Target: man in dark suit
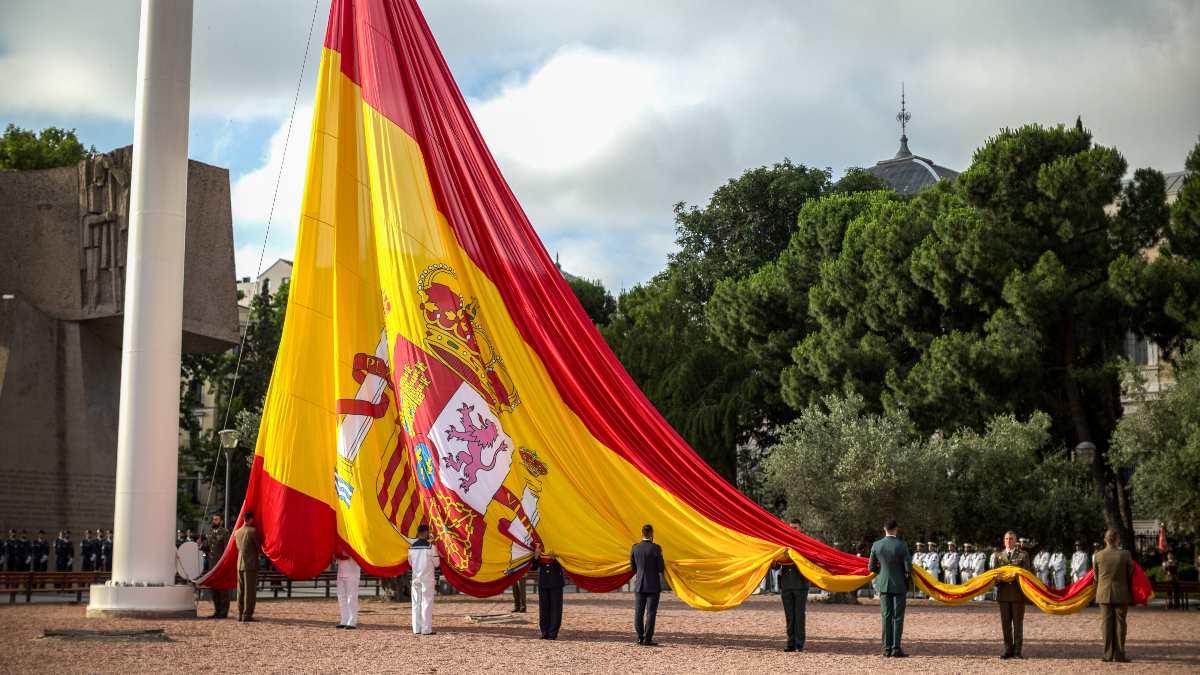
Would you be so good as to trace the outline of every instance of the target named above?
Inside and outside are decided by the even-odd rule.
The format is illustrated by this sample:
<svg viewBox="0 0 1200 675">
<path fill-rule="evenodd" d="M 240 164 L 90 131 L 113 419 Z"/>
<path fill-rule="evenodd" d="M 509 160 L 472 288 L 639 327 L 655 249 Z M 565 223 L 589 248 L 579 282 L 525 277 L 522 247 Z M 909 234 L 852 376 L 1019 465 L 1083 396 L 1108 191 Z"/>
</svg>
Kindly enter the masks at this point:
<svg viewBox="0 0 1200 675">
<path fill-rule="evenodd" d="M 784 608 L 787 637 L 785 652 L 803 651 L 806 639 L 806 607 L 810 584 L 808 580 L 790 559 L 772 565 L 778 571 L 778 583 Z M 799 532 L 800 522 L 792 521 L 791 526 Z"/>
<path fill-rule="evenodd" d="M 554 556 L 544 553 L 540 543 L 535 546 L 532 568 L 538 571 L 538 590 L 539 624 L 542 639 L 555 640 L 561 626 L 563 607 L 563 591 L 565 584 L 564 570 Z"/>
<path fill-rule="evenodd" d="M 1126 618 L 1128 606 L 1132 601 L 1132 580 L 1134 572 L 1134 564 L 1130 552 L 1119 548 L 1120 542 L 1118 533 L 1110 528 L 1105 535 L 1106 548 L 1096 553 L 1093 558 L 1096 587 L 1096 602 L 1101 606 L 1104 647 L 1103 662 L 1130 662 L 1125 654 Z"/>
<path fill-rule="evenodd" d="M 1022 658 L 1023 628 L 1026 600 L 1018 578 L 1010 582 L 996 581 L 996 597 L 1000 610 L 1004 643 L 1003 659 Z M 1004 536 L 1004 549 L 996 554 L 996 567 L 1015 566 L 1032 572 L 1031 558 L 1028 552 L 1019 545 L 1016 533 L 1010 530 Z"/>
<path fill-rule="evenodd" d="M 653 542 L 653 527 L 648 524 L 642 527 L 643 540 L 632 547 L 630 559 L 631 566 L 634 573 L 633 588 L 636 597 L 635 606 L 635 629 L 639 645 L 652 646 L 658 645 L 653 638 L 657 608 L 661 591 L 660 575 L 666 570 L 661 547 Z"/>
<path fill-rule="evenodd" d="M 906 597 L 911 578 L 912 558 L 907 545 L 897 535 L 898 525 L 895 519 L 889 519 L 884 526 L 884 537 L 874 542 L 869 555 L 869 570 L 877 575 L 873 583 L 880 596 L 882 623 L 883 656 L 902 658 L 908 656 L 901 648 Z"/>
</svg>

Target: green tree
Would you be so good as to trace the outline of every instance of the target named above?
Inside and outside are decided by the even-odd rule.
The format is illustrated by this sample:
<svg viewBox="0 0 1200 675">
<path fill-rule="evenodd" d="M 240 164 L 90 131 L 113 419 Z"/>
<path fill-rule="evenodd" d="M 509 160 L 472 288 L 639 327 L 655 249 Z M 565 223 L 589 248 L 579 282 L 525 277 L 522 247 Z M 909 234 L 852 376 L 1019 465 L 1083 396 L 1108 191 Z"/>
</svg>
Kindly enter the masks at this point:
<svg viewBox="0 0 1200 675">
<path fill-rule="evenodd" d="M 94 147 L 86 148 L 78 139 L 74 129 L 66 130 L 56 127 L 47 127 L 39 133 L 20 128 L 9 123 L 0 139 L 0 170 L 26 170 L 43 169 L 73 165 L 86 158 L 93 156 L 96 152 Z"/>
<path fill-rule="evenodd" d="M 1196 143 L 1185 161 L 1186 176 L 1176 199 L 1170 210 L 1169 226 L 1158 232 L 1154 255 L 1124 254 L 1113 262 L 1110 273 L 1126 304 L 1135 314 L 1143 335 L 1152 338 L 1170 352 L 1176 350 L 1190 337 L 1200 336 L 1200 143 Z M 1148 190 L 1149 194 L 1133 193 L 1131 199 L 1154 200 L 1157 192 Z"/>
<path fill-rule="evenodd" d="M 947 488 L 946 460 L 900 410 L 879 415 L 867 413 L 863 397 L 853 394 L 847 397 L 829 396 L 803 410 L 797 419 L 781 428 L 778 443 L 772 447 L 766 460 L 766 493 L 786 500 L 785 516 L 799 520 L 804 532 L 852 545 L 870 539 L 888 517 L 895 517 L 911 535 L 943 531 L 947 523 L 949 502 L 942 498 Z"/>
<path fill-rule="evenodd" d="M 830 195 L 805 202 L 798 214 L 796 228 L 783 252 L 776 258 L 746 276 L 725 279 L 719 282 L 705 311 L 712 335 L 726 350 L 741 352 L 765 384 L 763 408 L 774 421 L 786 421 L 790 416 L 784 402 L 798 409 L 820 398 L 815 381 L 803 380 L 792 359 L 792 352 L 796 345 L 817 328 L 809 307 L 811 289 L 819 281 L 823 262 L 839 258 L 849 225 L 865 212 L 878 210 L 900 199 L 897 193 L 888 191 Z"/>
<path fill-rule="evenodd" d="M 1113 442 L 1116 461 L 1132 473 L 1132 484 L 1135 503 L 1141 511 L 1159 517 L 1174 536 L 1200 539 L 1200 454 L 1200 367 L 1200 343 L 1193 342 L 1181 355 L 1176 364 L 1177 384 L 1160 398 L 1143 401 L 1136 411 L 1123 417 L 1117 427 Z"/>
<path fill-rule="evenodd" d="M 847 192 L 862 192 L 884 190 L 891 190 L 890 184 L 865 169 L 858 167 L 850 167 L 845 173 L 832 187 L 832 192 L 838 193 Z"/>
<path fill-rule="evenodd" d="M 773 166 L 754 169 L 718 188 L 704 208 L 676 204 L 675 213 L 679 251 L 671 257 L 667 269 L 649 282 L 623 293 L 618 302 L 618 310 L 601 332 L 626 369 L 667 420 L 706 461 L 731 482 L 737 481 L 738 445 L 752 437 L 770 432 L 775 387 L 764 373 L 753 368 L 741 348 L 726 348 L 711 336 L 703 312 L 720 279 L 745 275 L 778 256 L 791 236 L 799 210 L 806 201 L 821 194 L 829 185 L 829 170 L 812 169 L 786 160 Z"/>
<path fill-rule="evenodd" d="M 216 475 L 214 488 L 198 496 L 197 514 L 208 503 L 210 512 L 223 503 L 224 471 L 219 469 L 224 459 L 216 433 L 227 424 L 239 431 L 238 453 L 231 465 L 230 510 L 235 510 L 244 499 L 261 414 L 279 346 L 289 293 L 289 284 L 285 281 L 274 295 L 260 294 L 251 299 L 248 326 L 241 346 L 225 352 L 184 354 L 182 363 L 181 429 L 186 430 L 188 439 L 180 449 L 180 478 L 193 476 L 199 471 L 206 481 Z M 201 386 L 208 388 L 216 407 L 213 429 L 202 433 L 193 412 L 199 404 L 196 394 Z M 190 492 L 181 492 L 181 504 L 196 502 Z M 240 367 L 238 363 L 239 348 L 241 355 Z"/>
<path fill-rule="evenodd" d="M 1070 462 L 1050 432 L 1050 417 L 1036 412 L 1025 422 L 1007 415 L 990 418 L 982 432 L 964 428 L 947 435 L 922 433 L 902 408 L 872 414 L 861 395 L 829 396 L 803 410 L 797 419 L 784 427 L 766 462 L 768 493 L 785 499 L 787 516 L 798 518 L 807 531 L 850 544 L 867 541 L 877 535 L 881 521 L 894 516 L 911 536 L 923 539 L 941 537 L 986 543 L 996 543 L 1006 529 L 1013 528 L 1039 542 L 1063 546 L 1075 537 L 1094 537 L 1102 528 L 1099 499 L 1087 483 L 1086 467 Z"/>
<path fill-rule="evenodd" d="M 608 323 L 612 314 L 617 310 L 617 304 L 611 293 L 605 288 L 600 280 L 590 280 L 567 274 L 566 279 L 568 284 L 593 323 L 599 325 L 604 325 Z"/>
<path fill-rule="evenodd" d="M 1006 529 L 1014 529 L 1036 541 L 1066 548 L 1076 539 L 1095 541 L 1103 531 L 1102 504 L 1088 481 L 1087 467 L 1069 460 L 1066 451 L 1053 437 L 1049 415 L 1036 411 L 1026 422 L 1004 414 L 990 419 L 982 432 L 964 428 L 944 439 L 936 435 L 933 442 L 942 445 L 949 462 L 947 473 L 950 483 L 944 499 L 949 503 L 949 532 L 968 541 L 995 544 Z"/>
<path fill-rule="evenodd" d="M 815 393 L 848 389 L 863 395 L 872 410 L 906 409 L 923 432 L 966 426 L 980 430 L 997 413 L 1025 417 L 1040 409 L 1051 415 L 1054 436 L 1070 447 L 1086 441 L 1097 446 L 1090 478 L 1103 499 L 1107 523 L 1131 538 L 1132 517 L 1125 478 L 1107 459 L 1108 440 L 1120 414 L 1120 366 L 1125 336 L 1151 313 L 1143 307 L 1137 313 L 1124 303 L 1119 280 L 1109 274 L 1114 261 L 1139 254 L 1159 238 L 1165 221 L 1163 182 L 1159 172 L 1139 169 L 1129 187 L 1121 189 L 1126 163 L 1116 150 L 1093 145 L 1090 133 L 1077 123 L 1073 128 L 1030 126 L 1000 132 L 976 152 L 972 165 L 951 185 L 941 183 L 909 200 L 887 202 L 860 214 L 848 226 L 839 256 L 822 262 L 819 281 L 809 289 L 810 314 L 817 326 L 793 351 L 796 369 L 783 374 L 783 396 L 794 404 L 812 400 Z"/>
</svg>

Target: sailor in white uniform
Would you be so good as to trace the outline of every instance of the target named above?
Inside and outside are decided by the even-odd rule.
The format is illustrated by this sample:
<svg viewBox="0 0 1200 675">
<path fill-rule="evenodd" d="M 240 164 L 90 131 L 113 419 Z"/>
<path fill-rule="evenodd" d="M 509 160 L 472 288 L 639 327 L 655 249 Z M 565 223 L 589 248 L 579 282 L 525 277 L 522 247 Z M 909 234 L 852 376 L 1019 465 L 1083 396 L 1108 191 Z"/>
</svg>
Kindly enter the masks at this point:
<svg viewBox="0 0 1200 675">
<path fill-rule="evenodd" d="M 1050 570 L 1050 551 L 1043 549 L 1034 556 L 1033 563 L 1034 571 L 1039 580 L 1048 587 L 1051 585 Z"/>
<path fill-rule="evenodd" d="M 949 542 L 947 552 L 941 556 L 942 579 L 944 583 L 951 584 L 959 584 L 961 559 L 956 546 L 956 542 Z"/>
<path fill-rule="evenodd" d="M 936 542 L 931 541 L 927 543 L 928 551 L 927 555 L 925 559 L 927 564 L 926 569 L 931 577 L 936 580 L 941 580 L 940 569 L 940 560 L 941 556 Z"/>
<path fill-rule="evenodd" d="M 435 570 L 440 562 L 437 550 L 431 543 L 429 527 L 422 523 L 418 528 L 416 539 L 409 544 L 408 560 L 411 570 L 412 629 L 414 634 L 427 635 L 434 634 L 432 623 L 433 604 L 436 590 L 435 583 Z"/>
<path fill-rule="evenodd" d="M 346 555 L 346 557 L 337 559 L 337 592 L 340 614 L 340 622 L 336 627 L 340 629 L 355 629 L 357 625 L 359 598 L 359 586 L 361 571 L 359 564 L 352 556 Z"/>
<path fill-rule="evenodd" d="M 1070 567 L 1071 579 L 1072 583 L 1078 582 L 1082 578 L 1087 575 L 1090 567 L 1090 558 L 1082 541 L 1075 541 L 1075 551 L 1071 558 Z"/>
<path fill-rule="evenodd" d="M 1055 588 L 1066 588 L 1066 563 L 1064 553 L 1056 546 L 1049 559 L 1050 574 Z"/>
</svg>

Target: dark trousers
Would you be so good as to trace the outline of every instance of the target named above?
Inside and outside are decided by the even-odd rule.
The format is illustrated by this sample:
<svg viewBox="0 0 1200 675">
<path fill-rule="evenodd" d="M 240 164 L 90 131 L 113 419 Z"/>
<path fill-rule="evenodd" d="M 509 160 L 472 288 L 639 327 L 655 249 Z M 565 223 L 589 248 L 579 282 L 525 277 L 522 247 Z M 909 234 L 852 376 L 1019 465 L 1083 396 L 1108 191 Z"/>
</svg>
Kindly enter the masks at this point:
<svg viewBox="0 0 1200 675">
<path fill-rule="evenodd" d="M 512 585 L 513 605 L 513 611 L 520 613 L 526 612 L 527 607 L 525 581 L 524 579 L 519 579 Z"/>
<path fill-rule="evenodd" d="M 1023 639 L 1023 622 L 1025 611 L 1025 603 L 1023 599 L 1018 601 L 999 601 L 1005 651 L 1005 654 L 1017 656 L 1021 655 Z"/>
<path fill-rule="evenodd" d="M 780 591 L 786 619 L 787 647 L 803 650 L 805 643 L 806 633 L 805 629 L 807 594 L 807 590 L 791 589 L 784 589 Z"/>
<path fill-rule="evenodd" d="M 563 587 L 539 589 L 538 595 L 539 617 L 539 626 L 542 637 L 552 639 L 556 638 L 562 623 L 563 601 Z"/>
<path fill-rule="evenodd" d="M 257 570 L 238 569 L 237 601 L 239 620 L 252 618 L 255 607 L 257 586 Z"/>
<path fill-rule="evenodd" d="M 639 642 L 653 642 L 653 637 L 656 615 L 660 594 L 656 592 L 650 593 L 637 592 L 635 606 L 635 629 Z"/>
<path fill-rule="evenodd" d="M 1127 605 L 1100 604 L 1102 615 L 1102 624 L 1104 647 L 1104 661 L 1123 661 L 1127 658 L 1125 654 L 1126 622 Z"/>
<path fill-rule="evenodd" d="M 901 647 L 906 599 L 906 593 L 884 593 L 880 592 L 880 602 L 882 622 L 882 639 L 883 649 L 885 654 L 902 651 Z"/>
<path fill-rule="evenodd" d="M 223 618 L 227 617 L 230 605 L 230 589 L 211 589 L 211 593 L 214 610 L 213 616 Z"/>
</svg>

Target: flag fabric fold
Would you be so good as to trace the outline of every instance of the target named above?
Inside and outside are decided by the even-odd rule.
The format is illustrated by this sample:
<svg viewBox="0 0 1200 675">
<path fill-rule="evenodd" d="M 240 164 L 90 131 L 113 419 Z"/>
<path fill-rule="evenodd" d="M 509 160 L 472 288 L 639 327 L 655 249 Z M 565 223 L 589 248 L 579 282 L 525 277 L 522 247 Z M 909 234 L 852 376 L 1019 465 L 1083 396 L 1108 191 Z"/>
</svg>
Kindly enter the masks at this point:
<svg viewBox="0 0 1200 675">
<path fill-rule="evenodd" d="M 278 570 L 294 578 L 311 577 L 327 567 L 334 555 L 352 555 L 370 573 L 392 575 L 405 572 L 407 547 L 421 522 L 431 526 L 449 583 L 474 596 L 495 595 L 525 573 L 536 545 L 557 557 L 573 580 L 584 589 L 607 592 L 630 578 L 629 549 L 649 522 L 664 550 L 669 587 L 690 606 L 711 610 L 733 607 L 752 593 L 773 562 L 791 561 L 822 589 L 852 591 L 870 580 L 866 559 L 839 551 L 790 528 L 715 474 L 667 424 L 626 373 L 580 306 L 500 173 L 414 0 L 333 0 L 321 62 L 306 182 L 287 315 L 262 419 L 246 503 L 264 536 L 264 553 Z M 943 603 L 987 591 L 1004 567 L 963 586 L 944 586 L 915 570 L 919 584 Z M 1076 607 L 1092 584 L 1062 595 L 1021 574 L 1022 588 L 1045 611 Z M 233 543 L 202 584 L 218 588 L 233 585 Z"/>
</svg>

